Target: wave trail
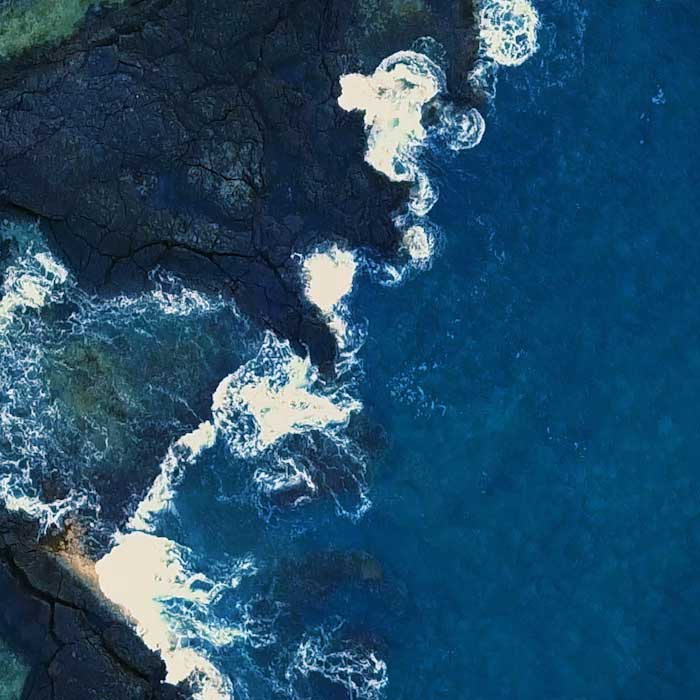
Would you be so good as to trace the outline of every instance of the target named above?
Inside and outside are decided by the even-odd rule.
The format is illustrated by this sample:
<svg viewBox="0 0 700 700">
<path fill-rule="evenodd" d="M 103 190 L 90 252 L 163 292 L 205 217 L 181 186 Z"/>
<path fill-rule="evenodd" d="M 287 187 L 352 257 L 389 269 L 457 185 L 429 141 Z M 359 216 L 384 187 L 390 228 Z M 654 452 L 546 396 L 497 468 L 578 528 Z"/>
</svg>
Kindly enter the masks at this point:
<svg viewBox="0 0 700 700">
<path fill-rule="evenodd" d="M 432 232 L 425 219 L 438 200 L 438 191 L 422 164 L 422 155 L 425 149 L 448 149 L 454 152 L 476 147 L 484 135 L 485 121 L 476 108 L 459 109 L 446 99 L 446 79 L 444 71 L 436 61 L 421 51 L 408 50 L 395 53 L 384 59 L 370 76 L 357 73 L 343 75 L 340 80 L 341 93 L 338 99 L 339 106 L 345 111 L 363 111 L 367 140 L 365 159 L 367 163 L 393 181 L 411 183 L 406 210 L 394 217 L 395 226 L 406 235 L 403 247 L 414 267 L 425 267 L 435 246 Z M 414 46 L 424 48 L 431 47 L 436 54 L 435 41 L 423 36 Z M 388 271 L 393 284 L 403 278 L 403 272 L 394 269 L 395 273 Z M 424 111 L 429 104 L 433 113 L 430 123 L 424 123 Z M 417 233 L 426 241 L 418 246 L 412 244 Z"/>
</svg>

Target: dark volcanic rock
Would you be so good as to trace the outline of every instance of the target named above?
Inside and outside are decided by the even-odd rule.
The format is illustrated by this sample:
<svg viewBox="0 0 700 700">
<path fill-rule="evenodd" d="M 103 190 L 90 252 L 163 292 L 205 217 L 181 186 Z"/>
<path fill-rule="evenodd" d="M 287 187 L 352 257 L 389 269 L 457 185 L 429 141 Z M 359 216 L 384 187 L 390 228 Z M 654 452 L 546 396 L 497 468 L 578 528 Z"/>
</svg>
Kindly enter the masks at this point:
<svg viewBox="0 0 700 700">
<path fill-rule="evenodd" d="M 12 639 L 34 665 L 23 692 L 22 700 L 105 700 L 110 697 L 125 700 L 184 700 L 185 696 L 175 688 L 164 683 L 165 667 L 159 657 L 151 652 L 119 616 L 44 543 L 39 542 L 37 528 L 23 516 L 0 509 L 0 627 L 12 630 Z"/>
<path fill-rule="evenodd" d="M 448 86 L 456 101 L 471 99 L 466 79 L 474 51 L 472 0 L 366 0 L 127 0 L 124 7 L 91 14 L 79 34 L 59 47 L 39 49 L 13 62 L 0 64 L 0 207 L 41 217 L 53 248 L 69 263 L 83 286 L 104 294 L 143 289 L 154 266 L 162 266 L 183 276 L 192 284 L 231 294 L 245 313 L 292 341 L 297 351 L 307 347 L 317 365 L 329 366 L 336 348 L 326 324 L 303 297 L 298 264 L 292 255 L 333 239 L 386 256 L 395 253 L 399 241 L 390 216 L 407 198 L 406 186 L 395 185 L 363 163 L 365 141 L 361 115 L 344 113 L 337 105 L 339 75 L 356 69 L 371 72 L 385 55 L 407 48 L 421 35 L 430 35 L 443 44 L 450 59 Z M 163 683 L 165 667 L 92 589 L 72 573 L 63 560 L 37 539 L 37 528 L 20 516 L 0 510 L 0 620 L 35 665 L 24 692 L 23 700 L 140 700 L 181 697 L 178 690 Z M 314 562 L 323 593 L 349 580 L 378 584 L 382 570 L 363 554 L 338 561 L 334 556 Z M 312 586 L 302 577 L 296 581 L 301 590 Z"/>
<path fill-rule="evenodd" d="M 341 240 L 385 255 L 394 252 L 398 241 L 390 215 L 405 199 L 406 191 L 363 164 L 364 138 L 361 115 L 343 113 L 336 104 L 340 74 L 362 67 L 359 46 L 371 62 L 364 70 L 373 70 L 377 60 L 394 51 L 408 48 L 420 34 L 430 34 L 445 45 L 453 67 L 449 75 L 452 93 L 467 93 L 466 76 L 473 48 L 471 0 L 437 0 L 415 3 L 422 11 L 404 10 L 399 0 L 197 0 L 130 0 L 123 9 L 91 14 L 82 32 L 59 48 L 37 50 L 11 64 L 0 64 L 0 206 L 13 206 L 40 216 L 47 222 L 52 243 L 77 273 L 82 283 L 103 293 L 142 288 L 149 270 L 159 264 L 187 277 L 189 282 L 231 292 L 244 312 L 291 340 L 297 349 L 307 346 L 317 364 L 328 364 L 336 349 L 326 325 L 303 298 L 295 254 L 325 240 Z"/>
</svg>

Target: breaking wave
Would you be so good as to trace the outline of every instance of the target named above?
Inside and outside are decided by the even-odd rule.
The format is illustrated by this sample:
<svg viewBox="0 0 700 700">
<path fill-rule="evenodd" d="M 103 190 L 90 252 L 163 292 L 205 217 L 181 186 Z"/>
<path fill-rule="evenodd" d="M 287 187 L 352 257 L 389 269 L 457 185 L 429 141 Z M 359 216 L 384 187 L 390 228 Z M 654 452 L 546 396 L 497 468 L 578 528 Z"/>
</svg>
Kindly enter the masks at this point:
<svg viewBox="0 0 700 700">
<path fill-rule="evenodd" d="M 402 234 L 402 251 L 408 255 L 408 265 L 387 265 L 373 277 L 385 285 L 399 284 L 411 270 L 428 268 L 435 246 L 436 235 L 426 218 L 438 199 L 438 191 L 422 164 L 427 150 L 439 153 L 447 151 L 457 152 L 476 147 L 485 135 L 486 122 L 477 108 L 458 108 L 448 98 L 445 72 L 440 64 L 445 60 L 445 51 L 431 37 L 423 37 L 414 43 L 414 50 L 400 51 L 385 58 L 371 74 L 349 73 L 341 77 L 338 104 L 344 111 L 362 111 L 367 138 L 365 161 L 392 181 L 412 183 L 406 208 L 394 216 L 394 224 Z M 537 35 L 540 24 L 539 15 L 529 0 L 483 0 L 478 11 L 481 53 L 469 75 L 469 81 L 475 89 L 491 99 L 495 97 L 496 71 L 498 65 L 515 66 L 522 64 L 538 50 Z M 431 114 L 426 120 L 426 109 L 429 105 Z"/>
<path fill-rule="evenodd" d="M 340 502 L 335 491 L 326 491 L 318 481 L 322 475 L 313 456 L 333 452 L 354 467 L 352 473 L 359 501 L 353 515 L 360 515 L 369 506 L 364 479 L 365 464 L 361 452 L 343 432 L 353 414 L 362 410 L 361 402 L 352 396 L 350 382 L 329 384 L 323 380 L 308 357 L 302 358 L 292 350 L 290 344 L 267 331 L 256 355 L 220 382 L 212 397 L 210 421 L 206 421 L 173 443 L 161 465 L 160 474 L 130 520 L 129 527 L 133 529 L 152 530 L 157 515 L 169 507 L 185 468 L 220 439 L 232 456 L 254 464 L 253 480 L 264 500 L 284 493 L 295 494 L 291 504 L 299 505 L 324 492 Z M 348 514 L 340 505 L 338 511 Z"/>
<path fill-rule="evenodd" d="M 305 686 L 307 681 L 315 676 L 345 688 L 352 700 L 379 700 L 388 682 L 386 663 L 373 652 L 356 642 L 341 638 L 339 633 L 343 628 L 342 620 L 322 627 L 312 633 L 304 635 L 287 670 L 286 676 L 294 697 L 300 700 L 311 696 Z"/>
<path fill-rule="evenodd" d="M 140 532 L 116 535 L 114 548 L 95 564 L 100 587 L 107 598 L 122 608 L 135 625 L 140 636 L 148 647 L 159 652 L 166 664 L 168 682 L 175 684 L 187 680 L 194 690 L 196 700 L 229 700 L 233 692 L 231 681 L 218 670 L 208 657 L 204 643 L 219 648 L 247 640 L 251 634 L 242 626 L 234 626 L 214 615 L 211 609 L 223 594 L 237 587 L 241 577 L 256 572 L 251 560 L 243 560 L 232 567 L 225 579 L 213 580 L 202 573 L 190 570 L 188 562 L 192 557 L 191 551 L 166 538 Z"/>
<path fill-rule="evenodd" d="M 347 310 L 342 301 L 351 293 L 358 265 L 355 254 L 351 251 L 341 249 L 335 244 L 325 250 L 312 253 L 303 259 L 302 273 L 306 298 L 322 312 L 336 338 L 341 349 L 345 349 L 348 344 L 348 335 Z"/>
<path fill-rule="evenodd" d="M 394 181 L 418 182 L 420 170 L 417 163 L 417 152 L 421 147 L 427 135 L 422 122 L 422 108 L 444 89 L 444 73 L 428 56 L 412 51 L 400 51 L 382 61 L 372 75 L 367 76 L 358 73 L 343 75 L 340 80 L 341 93 L 338 99 L 339 106 L 346 111 L 358 110 L 364 112 L 364 121 L 368 136 L 365 159 L 372 167 Z"/>
<path fill-rule="evenodd" d="M 482 139 L 486 127 L 483 118 L 476 108 L 461 110 L 443 99 L 446 92 L 446 78 L 443 69 L 431 57 L 418 51 L 409 50 L 395 53 L 383 60 L 371 75 L 347 74 L 340 78 L 341 93 L 338 99 L 339 106 L 346 111 L 360 111 L 364 113 L 364 122 L 367 135 L 366 162 L 391 180 L 412 183 L 406 210 L 395 217 L 395 224 L 402 232 L 421 223 L 438 200 L 438 192 L 421 164 L 422 154 L 426 148 L 445 147 L 455 152 L 475 147 Z M 418 257 L 409 259 L 424 267 L 426 250 L 432 250 L 433 246 L 421 247 L 406 246 L 405 250 L 419 253 Z M 430 104 L 436 109 L 437 119 L 427 126 L 424 122 L 424 108 Z M 433 45 L 425 38 L 416 43 L 416 47 Z"/>
<path fill-rule="evenodd" d="M 321 378 L 308 357 L 302 358 L 295 353 L 287 341 L 280 341 L 272 332 L 267 331 L 257 356 L 222 381 L 213 396 L 212 410 L 216 427 L 233 453 L 243 457 L 257 456 L 287 435 L 305 433 L 312 430 L 320 431 L 346 425 L 352 413 L 361 409 L 361 403 L 351 397 L 343 387 L 329 387 Z"/>
<path fill-rule="evenodd" d="M 480 38 L 485 56 L 503 66 L 518 66 L 530 58 L 538 49 L 538 31 L 540 24 L 539 15 L 529 0 L 482 0 L 479 13 Z"/>
</svg>

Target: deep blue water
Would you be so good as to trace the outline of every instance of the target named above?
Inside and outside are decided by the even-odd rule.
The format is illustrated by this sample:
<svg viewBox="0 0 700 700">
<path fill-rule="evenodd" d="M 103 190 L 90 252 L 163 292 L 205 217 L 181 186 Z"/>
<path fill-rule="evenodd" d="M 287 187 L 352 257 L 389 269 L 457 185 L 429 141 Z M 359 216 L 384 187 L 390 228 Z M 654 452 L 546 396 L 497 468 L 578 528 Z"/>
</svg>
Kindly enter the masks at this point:
<svg viewBox="0 0 700 700">
<path fill-rule="evenodd" d="M 328 650 L 359 650 L 387 661 L 388 685 L 381 696 L 392 700 L 532 698 L 578 700 L 690 698 L 700 693 L 700 437 L 697 405 L 700 394 L 698 187 L 700 7 L 690 0 L 539 0 L 541 51 L 519 69 L 501 69 L 483 143 L 457 157 L 431 156 L 431 169 L 441 197 L 430 217 L 443 231 L 432 269 L 392 289 L 359 277 L 349 306 L 353 320 L 368 326 L 358 387 L 365 415 L 350 426 L 366 451 L 372 507 L 359 521 L 337 515 L 328 497 L 299 508 L 256 509 L 250 462 L 234 459 L 218 444 L 187 471 L 176 498 L 177 516 L 166 515 L 158 531 L 190 547 L 200 568 L 214 575 L 221 562 L 252 554 L 259 570 L 218 602 L 215 614 L 275 634 L 275 643 L 207 647 L 212 658 L 233 677 L 238 696 L 255 700 L 288 695 L 292 683 L 299 697 L 348 698 L 348 692 L 314 672 L 304 679 L 285 675 L 301 640 L 343 622 Z M 189 385 L 188 400 L 204 420 L 213 386 L 238 364 L 220 356 Z M 209 323 L 209 341 L 219 332 L 227 349 L 236 325 Z M 347 455 L 325 452 L 320 461 L 348 465 Z"/>
<path fill-rule="evenodd" d="M 698 242 L 697 77 L 700 7 L 692 2 L 633 0 L 584 4 L 553 2 L 537 3 L 545 23 L 540 54 L 518 70 L 500 72 L 497 96 L 483 143 L 448 167 L 435 215 L 445 231 L 445 246 L 432 271 L 395 293 L 363 288 L 357 302 L 372 328 L 367 345 L 368 409 L 387 428 L 393 444 L 377 469 L 373 510 L 355 535 L 406 588 L 408 608 L 388 626 L 391 698 L 688 698 L 700 690 L 698 595 L 700 591 L 700 496 L 698 418 Z M 577 44 L 576 18 L 586 28 Z"/>
<path fill-rule="evenodd" d="M 540 52 L 523 67 L 501 72 L 482 145 L 451 161 L 434 159 L 441 198 L 431 217 L 443 230 L 442 248 L 431 269 L 396 290 L 360 281 L 351 305 L 353 316 L 368 320 L 361 391 L 367 415 L 386 430 L 389 447 L 371 462 L 373 509 L 357 524 L 311 508 L 291 527 L 286 520 L 262 527 L 252 515 L 233 514 L 229 502 L 213 515 L 207 498 L 191 506 L 202 531 L 192 539 L 234 552 L 257 551 L 268 564 L 289 558 L 304 570 L 303 556 L 320 551 L 360 550 L 369 553 L 383 569 L 383 583 L 335 583 L 290 594 L 282 584 L 275 589 L 303 621 L 282 618 L 281 626 L 314 625 L 338 613 L 349 622 L 346 631 L 370 642 L 388 663 L 387 697 L 394 699 L 443 698 L 688 698 L 699 693 L 700 490 L 697 398 L 700 394 L 697 209 L 698 77 L 700 8 L 692 2 L 631 0 L 624 2 L 538 2 L 543 22 Z M 331 688 L 320 685 L 316 697 L 331 697 Z"/>
</svg>

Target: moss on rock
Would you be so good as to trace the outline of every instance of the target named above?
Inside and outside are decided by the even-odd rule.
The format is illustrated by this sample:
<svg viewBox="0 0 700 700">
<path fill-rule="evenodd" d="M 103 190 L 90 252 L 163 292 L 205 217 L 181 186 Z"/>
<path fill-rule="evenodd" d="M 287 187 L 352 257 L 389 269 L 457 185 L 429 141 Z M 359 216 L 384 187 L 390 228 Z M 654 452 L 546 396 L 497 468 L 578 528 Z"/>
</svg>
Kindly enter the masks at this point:
<svg viewBox="0 0 700 700">
<path fill-rule="evenodd" d="M 25 662 L 0 639 L 0 700 L 16 700 L 21 697 L 23 688 L 29 671 L 29 669 Z"/>
<path fill-rule="evenodd" d="M 90 6 L 96 4 L 91 0 L 8 0 L 4 3 L 0 2 L 0 59 L 6 60 L 19 55 L 36 46 L 57 44 L 69 37 L 75 32 Z M 110 0 L 108 4 L 115 4 L 124 0 Z"/>
</svg>

